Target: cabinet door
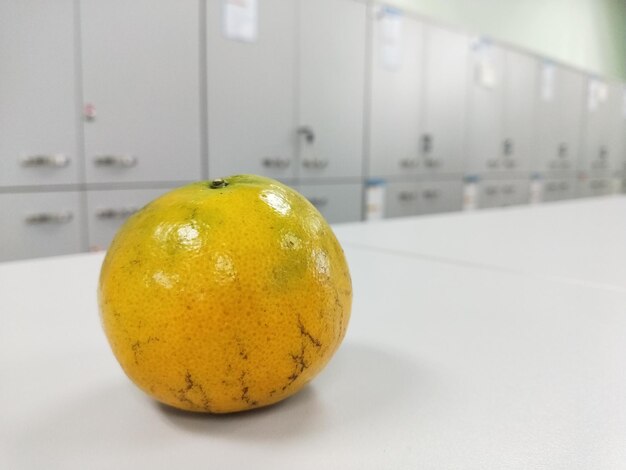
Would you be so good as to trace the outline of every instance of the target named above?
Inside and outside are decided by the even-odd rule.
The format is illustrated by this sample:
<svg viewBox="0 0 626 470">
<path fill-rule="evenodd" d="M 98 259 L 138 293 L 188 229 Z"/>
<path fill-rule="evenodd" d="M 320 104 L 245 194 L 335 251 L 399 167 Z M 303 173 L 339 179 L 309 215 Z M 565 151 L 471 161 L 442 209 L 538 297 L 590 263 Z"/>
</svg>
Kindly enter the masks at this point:
<svg viewBox="0 0 626 470">
<path fill-rule="evenodd" d="M 250 42 L 227 38 L 222 28 L 222 6 L 225 2 L 207 1 L 208 125 L 209 173 L 212 178 L 237 173 L 254 173 L 282 179 L 289 179 L 295 175 L 295 98 L 297 2 L 292 0 L 263 0 L 258 3 L 258 25 L 256 38 Z"/>
<path fill-rule="evenodd" d="M 472 173 L 479 173 L 495 171 L 503 169 L 502 152 L 503 93 L 504 87 L 504 51 L 500 47 L 479 41 L 476 41 L 471 50 L 468 118 L 467 123 L 467 146 L 468 170 Z"/>
<path fill-rule="evenodd" d="M 460 181 L 433 181 L 420 183 L 419 214 L 430 214 L 455 211 L 461 211 L 463 202 L 463 183 Z"/>
<path fill-rule="evenodd" d="M 536 128 L 537 148 L 534 170 L 542 172 L 571 172 L 575 170 L 580 152 L 584 94 L 584 80 L 580 73 L 557 65 L 544 63 L 539 66 L 539 80 L 537 98 L 537 123 Z"/>
<path fill-rule="evenodd" d="M 420 213 L 420 186 L 418 182 L 413 181 L 409 182 L 394 182 L 386 184 L 385 196 L 384 218 L 403 217 L 417 215 Z"/>
<path fill-rule="evenodd" d="M 623 83 L 611 82 L 608 88 L 608 137 L 608 165 L 612 174 L 619 174 L 623 172 L 625 168 L 626 158 L 626 87 Z"/>
<path fill-rule="evenodd" d="M 533 156 L 535 103 L 536 89 L 536 59 L 528 55 L 512 50 L 505 50 L 504 57 L 504 107 L 502 140 L 500 144 L 503 157 L 502 164 L 503 169 L 514 171 L 528 171 Z"/>
<path fill-rule="evenodd" d="M 580 169 L 586 171 L 599 172 L 605 172 L 609 170 L 609 161 L 610 151 L 609 144 L 611 124 L 611 102 L 609 90 L 607 83 L 593 78 L 589 78 L 586 83 L 587 102 L 585 108 L 584 143 L 582 149 L 580 161 Z"/>
<path fill-rule="evenodd" d="M 299 11 L 299 101 L 298 132 L 300 177 L 360 177 L 362 173 L 366 22 L 366 4 L 350 0 L 301 0 Z"/>
<path fill-rule="evenodd" d="M 0 1 L 0 111 L 0 186 L 67 184 L 77 183 L 79 179 L 77 160 L 78 154 L 77 140 L 76 91 L 74 51 L 74 0 L 62 0 L 51 2 L 43 0 L 24 1 Z"/>
<path fill-rule="evenodd" d="M 84 122 L 87 182 L 145 181 L 172 181 L 198 179 L 201 167 L 200 148 L 199 37 L 198 0 L 165 0 L 157 2 L 146 0 L 81 0 L 81 21 L 84 100 L 89 116 Z"/>
<path fill-rule="evenodd" d="M 51 192 L 41 193 L 0 194 L 0 256 L 0 261 L 4 261 L 75 253 L 81 251 L 82 247 L 81 236 L 81 219 L 79 193 L 75 192 Z"/>
<path fill-rule="evenodd" d="M 135 189 L 131 190 L 113 190 L 87 191 L 87 218 L 88 240 L 90 250 L 101 250 L 107 248 L 118 230 L 127 218 L 149 202 L 167 191 L 167 189 Z"/>
<path fill-rule="evenodd" d="M 421 112 L 423 105 L 423 51 L 424 33 L 422 24 L 407 17 L 395 18 L 386 16 L 393 15 L 382 10 L 373 15 L 371 52 L 372 56 L 371 71 L 371 103 L 369 129 L 369 174 L 375 176 L 390 176 L 416 173 L 421 162 L 422 129 Z M 400 22 L 400 58 L 397 64 L 393 62 L 394 57 L 387 47 L 398 47 L 397 43 L 387 46 L 389 30 L 394 27 L 392 21 Z"/>
<path fill-rule="evenodd" d="M 362 185 L 357 183 L 352 184 L 303 184 L 298 187 L 299 191 L 319 210 L 329 223 L 353 222 L 362 220 L 362 204 L 363 198 Z"/>
<path fill-rule="evenodd" d="M 425 171 L 430 172 L 462 172 L 464 157 L 464 137 L 466 117 L 467 86 L 468 82 L 469 38 L 465 35 L 434 26 L 427 26 L 426 30 L 424 107 L 425 115 L 424 151 L 423 155 Z"/>
</svg>

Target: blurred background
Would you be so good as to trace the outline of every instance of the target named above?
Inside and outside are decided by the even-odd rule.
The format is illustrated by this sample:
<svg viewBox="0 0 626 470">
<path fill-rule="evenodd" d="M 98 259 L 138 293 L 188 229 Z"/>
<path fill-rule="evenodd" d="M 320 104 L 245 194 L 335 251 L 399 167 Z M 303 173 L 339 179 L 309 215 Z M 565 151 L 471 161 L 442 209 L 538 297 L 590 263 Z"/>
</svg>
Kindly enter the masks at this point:
<svg viewBox="0 0 626 470">
<path fill-rule="evenodd" d="M 387 3 L 347 0 L 0 0 L 0 261 L 105 249 L 123 220 L 159 194 L 187 182 L 242 173 L 256 173 L 276 178 L 300 190 L 333 223 L 352 222 L 622 194 L 626 160 L 626 0 L 398 0 Z"/>
</svg>

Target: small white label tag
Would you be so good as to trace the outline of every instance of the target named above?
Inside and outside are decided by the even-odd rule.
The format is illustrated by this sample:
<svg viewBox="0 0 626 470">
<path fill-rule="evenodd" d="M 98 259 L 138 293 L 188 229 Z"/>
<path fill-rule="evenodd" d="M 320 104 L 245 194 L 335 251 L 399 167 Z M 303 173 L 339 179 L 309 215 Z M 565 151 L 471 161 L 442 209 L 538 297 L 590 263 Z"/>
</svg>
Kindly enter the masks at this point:
<svg viewBox="0 0 626 470">
<path fill-rule="evenodd" d="M 477 194 L 478 190 L 476 181 L 470 181 L 465 183 L 464 187 L 463 200 L 463 210 L 468 211 L 477 210 Z"/>
<path fill-rule="evenodd" d="M 390 70 L 396 70 L 400 68 L 402 64 L 403 46 L 402 36 L 403 18 L 401 10 L 390 7 L 382 7 L 379 12 L 380 31 L 379 38 L 380 55 L 383 68 Z"/>
<path fill-rule="evenodd" d="M 229 39 L 238 40 L 248 42 L 255 42 L 257 39 L 258 21 L 257 0 L 222 0 L 222 28 L 224 36 Z"/>
<path fill-rule="evenodd" d="M 371 180 L 367 182 L 366 189 L 366 221 L 380 220 L 384 218 L 385 197 L 386 187 L 384 180 Z"/>
</svg>

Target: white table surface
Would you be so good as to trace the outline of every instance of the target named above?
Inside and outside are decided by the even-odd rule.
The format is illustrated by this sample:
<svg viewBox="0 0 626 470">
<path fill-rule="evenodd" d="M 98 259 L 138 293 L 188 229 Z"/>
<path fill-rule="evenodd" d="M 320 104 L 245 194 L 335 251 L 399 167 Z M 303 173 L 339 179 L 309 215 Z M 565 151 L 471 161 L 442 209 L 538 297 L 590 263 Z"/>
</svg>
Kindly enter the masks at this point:
<svg viewBox="0 0 626 470">
<path fill-rule="evenodd" d="M 624 469 L 626 461 L 626 293 L 589 284 L 554 281 L 526 273 L 443 262 L 376 249 L 361 248 L 344 243 L 353 278 L 355 295 L 351 325 L 343 345 L 324 372 L 299 394 L 274 407 L 230 416 L 192 415 L 160 406 L 137 390 L 123 374 L 110 351 L 99 324 L 95 291 L 102 254 L 0 264 L 0 469 L 260 468 L 264 469 Z"/>
<path fill-rule="evenodd" d="M 396 219 L 368 223 L 365 229 L 361 224 L 338 225 L 335 232 L 343 242 L 356 246 L 375 248 L 391 252 L 409 253 L 420 258 L 535 275 L 550 279 L 573 283 L 584 283 L 607 289 L 626 291 L 626 196 L 603 197 L 544 204 L 536 206 L 521 206 L 462 213 L 453 213 L 431 216 Z"/>
</svg>

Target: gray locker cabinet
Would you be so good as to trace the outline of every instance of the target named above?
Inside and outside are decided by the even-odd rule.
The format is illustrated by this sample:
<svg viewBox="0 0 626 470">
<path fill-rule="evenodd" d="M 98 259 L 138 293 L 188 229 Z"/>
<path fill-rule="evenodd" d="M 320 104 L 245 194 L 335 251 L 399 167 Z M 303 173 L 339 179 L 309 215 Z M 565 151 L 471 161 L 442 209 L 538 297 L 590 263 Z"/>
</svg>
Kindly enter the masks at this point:
<svg viewBox="0 0 626 470">
<path fill-rule="evenodd" d="M 425 37 L 425 58 L 424 71 L 425 75 L 424 98 L 424 132 L 422 139 L 423 169 L 428 173 L 432 172 L 439 173 L 462 172 L 464 168 L 465 149 L 464 140 L 466 119 L 469 53 L 470 40 L 467 35 L 438 27 L 433 25 L 427 25 Z"/>
<path fill-rule="evenodd" d="M 37 257 L 43 257 L 74 253 L 82 250 L 82 238 L 81 227 L 83 218 L 80 209 L 80 194 L 76 192 L 44 192 L 42 193 L 24 193 L 0 194 L 0 227 L 2 227 L 2 242 L 0 246 L 0 261 L 5 261 Z"/>
<path fill-rule="evenodd" d="M 574 179 L 549 179 L 543 182 L 542 195 L 542 201 L 547 202 L 558 201 L 562 200 L 573 199 L 577 197 L 577 181 Z"/>
<path fill-rule="evenodd" d="M 301 0 L 299 6 L 299 49 L 298 54 L 299 100 L 298 127 L 293 131 L 298 134 L 299 176 L 308 178 L 331 177 L 362 177 L 363 144 L 366 23 L 367 9 L 366 4 L 352 0 Z"/>
<path fill-rule="evenodd" d="M 610 158 L 612 154 L 612 150 L 610 147 L 610 132 L 612 123 L 611 108 L 612 102 L 608 85 L 593 78 L 587 78 L 586 85 L 587 102 L 584 108 L 585 118 L 584 143 L 582 148 L 579 168 L 584 171 L 596 173 L 607 173 L 610 169 Z M 607 88 L 608 94 L 606 99 L 601 99 L 588 96 L 594 93 L 595 83 Z"/>
<path fill-rule="evenodd" d="M 341 184 L 301 184 L 297 188 L 301 194 L 308 198 L 311 203 L 316 207 L 329 223 L 336 223 L 353 222 L 362 220 L 363 186 L 359 183 L 343 183 Z"/>
<path fill-rule="evenodd" d="M 581 73 L 556 65 L 539 64 L 538 69 L 537 116 L 536 136 L 537 140 L 536 151 L 536 157 L 533 170 L 541 172 L 572 172 L 576 170 L 580 153 L 582 127 L 583 107 L 585 96 L 584 78 Z M 545 77 L 552 77 L 548 81 Z M 546 73 L 550 68 L 552 72 Z"/>
<path fill-rule="evenodd" d="M 396 67 L 383 57 L 383 29 L 384 14 L 374 11 L 372 15 L 371 72 L 371 92 L 369 128 L 369 174 L 375 176 L 396 176 L 416 173 L 423 164 L 421 154 L 423 133 L 421 112 L 423 105 L 423 64 L 424 28 L 421 23 L 406 16 L 402 18 L 401 35 L 401 61 Z"/>
<path fill-rule="evenodd" d="M 501 164 L 502 169 L 508 171 L 528 171 L 533 156 L 535 115 L 536 77 L 536 59 L 531 56 L 512 50 L 507 49 L 504 53 L 504 94 L 503 135 L 499 143 L 502 157 Z"/>
<path fill-rule="evenodd" d="M 281 179 L 290 179 L 296 175 L 295 149 L 298 138 L 295 131 L 296 113 L 295 99 L 296 91 L 297 2 L 292 0 L 264 0 L 258 3 L 258 33 L 255 41 L 248 42 L 226 38 L 222 30 L 222 1 L 207 1 L 207 33 L 208 133 L 209 177 L 217 177 L 240 173 L 255 173 Z"/>
<path fill-rule="evenodd" d="M 155 198 L 168 191 L 168 189 L 134 189 L 130 190 L 96 190 L 86 192 L 87 202 L 87 220 L 88 242 L 90 250 L 101 250 L 107 248 L 118 230 L 127 218 Z"/>
<path fill-rule="evenodd" d="M 472 45 L 469 78 L 469 105 L 467 124 L 467 161 L 468 170 L 472 173 L 490 172 L 504 169 L 503 153 L 501 144 L 503 132 L 503 114 L 507 114 L 504 108 L 504 51 L 501 47 L 478 41 Z"/>
<path fill-rule="evenodd" d="M 95 109 L 95 115 L 84 119 L 86 163 L 87 182 L 169 181 L 197 179 L 201 169 L 200 140 L 199 37 L 198 0 L 165 0 L 157 2 L 146 0 L 80 0 L 84 105 Z"/>
<path fill-rule="evenodd" d="M 608 156 L 608 166 L 612 174 L 621 174 L 624 172 L 626 163 L 626 85 L 618 82 L 610 82 L 608 89 L 608 113 L 609 117 L 608 130 L 608 147 L 609 151 Z"/>
<path fill-rule="evenodd" d="M 41 0 L 0 2 L 0 58 L 2 81 L 0 89 L 0 186 L 71 184 L 79 182 L 79 172 L 77 139 L 76 90 L 74 51 L 74 0 L 60 0 L 52 2 Z"/>
<path fill-rule="evenodd" d="M 457 211 L 462 210 L 463 200 L 463 184 L 461 180 L 458 181 L 427 181 L 419 183 L 418 214 L 430 214 Z"/>
<path fill-rule="evenodd" d="M 410 182 L 390 182 L 386 184 L 385 191 L 384 218 L 390 218 L 412 216 L 420 214 L 420 184 L 415 180 Z"/>
</svg>

